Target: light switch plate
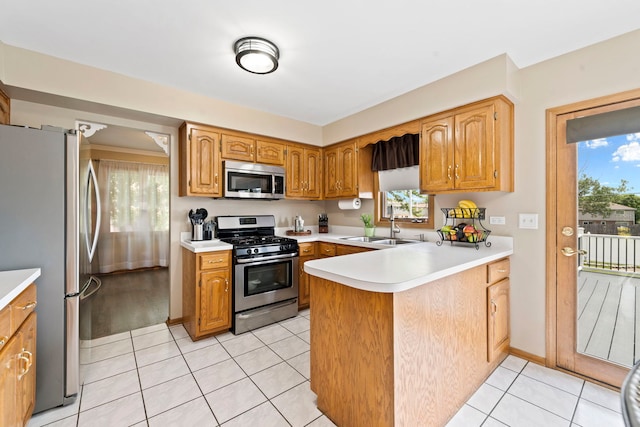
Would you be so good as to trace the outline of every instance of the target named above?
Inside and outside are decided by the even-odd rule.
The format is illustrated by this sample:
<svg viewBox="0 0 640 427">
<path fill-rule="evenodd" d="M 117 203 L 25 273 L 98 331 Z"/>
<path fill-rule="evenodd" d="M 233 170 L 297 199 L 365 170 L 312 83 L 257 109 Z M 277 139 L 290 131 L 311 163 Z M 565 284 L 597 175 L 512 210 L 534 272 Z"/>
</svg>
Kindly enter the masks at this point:
<svg viewBox="0 0 640 427">
<path fill-rule="evenodd" d="M 506 220 L 504 216 L 490 216 L 490 224 L 493 225 L 504 225 L 506 224 Z"/>
<path fill-rule="evenodd" d="M 538 214 L 532 213 L 520 213 L 519 216 L 519 228 L 524 229 L 538 229 Z"/>
</svg>

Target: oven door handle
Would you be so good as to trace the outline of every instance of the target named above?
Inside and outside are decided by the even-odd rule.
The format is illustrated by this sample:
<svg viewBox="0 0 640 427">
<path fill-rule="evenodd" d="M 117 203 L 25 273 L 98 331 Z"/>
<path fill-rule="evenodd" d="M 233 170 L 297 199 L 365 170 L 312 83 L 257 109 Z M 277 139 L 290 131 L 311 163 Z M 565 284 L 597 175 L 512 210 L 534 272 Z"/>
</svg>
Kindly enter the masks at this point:
<svg viewBox="0 0 640 427">
<path fill-rule="evenodd" d="M 236 262 L 238 264 L 259 263 L 263 261 L 268 261 L 282 259 L 286 259 L 295 257 L 299 257 L 297 253 L 291 253 L 293 254 L 279 255 L 257 258 L 237 259 Z"/>
</svg>

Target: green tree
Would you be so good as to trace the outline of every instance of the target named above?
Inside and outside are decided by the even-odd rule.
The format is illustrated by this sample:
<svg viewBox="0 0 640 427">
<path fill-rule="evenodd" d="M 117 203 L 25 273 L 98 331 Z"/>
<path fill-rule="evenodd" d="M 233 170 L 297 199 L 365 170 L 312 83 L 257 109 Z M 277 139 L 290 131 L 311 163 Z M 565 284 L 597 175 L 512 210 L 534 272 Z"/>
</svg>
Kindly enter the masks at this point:
<svg viewBox="0 0 640 427">
<path fill-rule="evenodd" d="M 583 174 L 578 182 L 578 194 L 579 210 L 584 214 L 600 215 L 606 218 L 611 214 L 610 203 L 614 202 L 617 203 L 617 198 L 627 191 L 627 187 L 628 181 L 622 179 L 619 186 L 614 188 L 609 186 L 601 185 L 600 182 L 588 176 Z"/>
<path fill-rule="evenodd" d="M 635 214 L 635 223 L 640 223 L 640 197 L 634 194 L 626 194 L 622 195 L 615 196 L 614 202 L 626 206 L 631 207 L 636 209 Z"/>
</svg>

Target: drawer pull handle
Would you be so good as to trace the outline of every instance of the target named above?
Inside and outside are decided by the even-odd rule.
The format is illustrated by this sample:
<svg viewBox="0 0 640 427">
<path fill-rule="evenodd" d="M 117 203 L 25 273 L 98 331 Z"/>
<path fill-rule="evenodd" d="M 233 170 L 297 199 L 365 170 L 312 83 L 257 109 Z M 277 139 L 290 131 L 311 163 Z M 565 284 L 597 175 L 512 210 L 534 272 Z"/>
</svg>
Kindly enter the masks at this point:
<svg viewBox="0 0 640 427">
<path fill-rule="evenodd" d="M 25 362 L 25 366 L 21 371 L 21 372 L 18 376 L 18 380 L 20 380 L 29 372 L 31 367 L 33 363 L 33 357 L 32 353 L 23 349 L 18 358 L 20 361 L 24 361 Z"/>
<path fill-rule="evenodd" d="M 36 301 L 32 301 L 21 307 L 15 307 L 22 310 L 26 310 L 31 309 L 35 307 L 36 307 L 37 303 Z"/>
<path fill-rule="evenodd" d="M 493 317 L 497 311 L 497 305 L 493 299 L 491 301 L 492 311 L 491 309 L 491 313 Z"/>
<path fill-rule="evenodd" d="M 217 260 L 208 260 L 208 262 L 209 264 L 214 263 L 220 263 L 224 260 L 220 259 L 215 259 Z"/>
<path fill-rule="evenodd" d="M 509 271 L 505 269 L 498 269 L 497 272 L 500 273 L 506 273 Z"/>
</svg>

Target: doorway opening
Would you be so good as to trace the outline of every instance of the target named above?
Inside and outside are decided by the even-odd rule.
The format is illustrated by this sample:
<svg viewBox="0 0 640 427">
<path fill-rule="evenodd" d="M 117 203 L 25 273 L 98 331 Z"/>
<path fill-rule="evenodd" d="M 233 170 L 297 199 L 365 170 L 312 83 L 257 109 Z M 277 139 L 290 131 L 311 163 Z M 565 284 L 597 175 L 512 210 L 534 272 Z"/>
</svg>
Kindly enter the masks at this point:
<svg viewBox="0 0 640 427">
<path fill-rule="evenodd" d="M 80 321 L 81 339 L 94 339 L 164 322 L 169 316 L 169 223 L 169 187 L 169 135 L 159 134 L 118 126 L 79 122 L 79 128 L 83 135 L 85 151 L 84 156 L 90 159 L 95 170 L 97 189 L 95 196 L 89 203 L 89 222 L 93 228 L 91 234 L 98 235 L 95 253 L 89 267 L 93 280 L 93 289 L 83 295 Z"/>
</svg>

